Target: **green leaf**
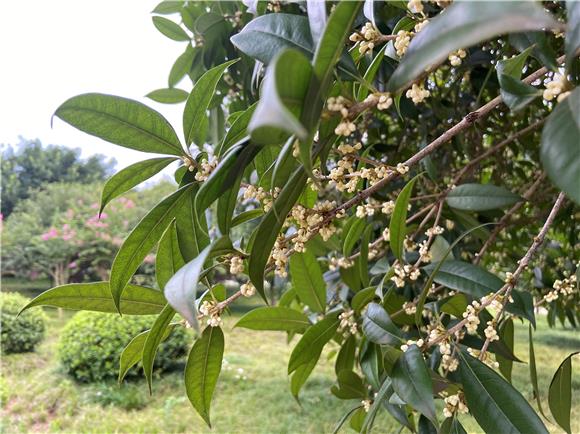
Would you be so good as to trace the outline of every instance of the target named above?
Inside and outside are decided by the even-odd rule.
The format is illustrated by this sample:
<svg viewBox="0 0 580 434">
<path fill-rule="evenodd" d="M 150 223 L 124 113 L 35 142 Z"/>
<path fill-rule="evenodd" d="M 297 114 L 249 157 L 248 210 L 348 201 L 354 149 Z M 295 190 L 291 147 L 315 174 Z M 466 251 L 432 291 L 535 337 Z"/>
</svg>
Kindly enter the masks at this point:
<svg viewBox="0 0 580 434">
<path fill-rule="evenodd" d="M 245 211 L 234 217 L 231 222 L 231 227 L 234 227 L 246 222 L 262 216 L 264 213 L 262 209 L 255 209 L 251 210 Z"/>
<path fill-rule="evenodd" d="M 306 184 L 307 177 L 303 169 L 299 168 L 295 172 L 289 181 L 280 193 L 274 202 L 273 206 L 263 218 L 256 230 L 248 266 L 250 279 L 261 295 L 265 300 L 264 289 L 264 274 L 266 265 L 277 236 L 283 225 L 284 219 L 279 216 L 286 216 L 298 199 Z"/>
<path fill-rule="evenodd" d="M 399 261 L 403 261 L 404 247 L 404 241 L 406 234 L 406 223 L 409 201 L 411 197 L 413 187 L 419 175 L 418 175 L 406 184 L 399 194 L 396 200 L 395 207 L 391 216 L 389 228 L 390 236 L 390 246 L 394 255 Z"/>
<path fill-rule="evenodd" d="M 449 288 L 468 294 L 474 297 L 479 298 L 499 290 L 504 284 L 502 280 L 493 274 L 478 266 L 466 262 L 455 260 L 448 260 L 440 264 L 430 264 L 422 269 L 426 271 L 430 272 L 439 267 L 434 277 L 434 281 Z"/>
<path fill-rule="evenodd" d="M 260 99 L 248 127 L 252 138 L 256 143 L 269 144 L 281 143 L 290 133 L 303 140 L 307 138 L 307 131 L 299 120 L 301 115 L 312 73 L 312 67 L 308 59 L 298 51 L 289 49 L 281 53 L 275 60 L 268 70 L 262 87 Z"/>
<path fill-rule="evenodd" d="M 326 305 L 326 284 L 323 278 L 322 272 L 315 256 L 307 250 L 305 252 L 293 254 L 290 258 L 290 270 L 292 282 L 292 286 L 301 301 L 314 311 L 320 313 L 324 313 Z"/>
<path fill-rule="evenodd" d="M 167 88 L 163 89 L 158 89 L 151 92 L 145 96 L 157 102 L 167 104 L 173 104 L 180 103 L 187 100 L 189 93 L 184 90 L 175 88 Z"/>
<path fill-rule="evenodd" d="M 365 387 L 361 378 L 355 373 L 349 370 L 342 370 L 337 374 L 338 387 L 334 386 L 331 388 L 331 392 L 340 399 L 361 399 L 366 397 L 367 393 L 366 387 Z"/>
<path fill-rule="evenodd" d="M 350 304 L 352 309 L 356 312 L 360 313 L 365 306 L 373 300 L 376 296 L 376 287 L 370 287 L 362 290 L 356 293 L 353 297 Z"/>
<path fill-rule="evenodd" d="M 468 407 L 478 423 L 485 432 L 502 433 L 517 433 L 528 434 L 548 432 L 546 428 L 538 416 L 520 393 L 497 373 L 477 359 L 462 350 L 459 354 L 460 360 L 459 373 Z"/>
<path fill-rule="evenodd" d="M 498 61 L 496 67 L 498 79 L 501 88 L 500 92 L 504 102 L 512 111 L 516 111 L 520 110 L 526 106 L 536 98 L 543 92 L 528 84 L 522 82 L 520 79 L 526 61 L 533 47 L 529 47 L 520 54 L 509 59 Z"/>
<path fill-rule="evenodd" d="M 363 330 L 366 337 L 372 342 L 383 345 L 388 344 L 396 344 L 401 342 L 402 338 L 401 332 L 393 322 L 388 314 L 382 306 L 376 303 L 370 303 L 363 318 Z"/>
<path fill-rule="evenodd" d="M 164 199 L 151 210 L 137 225 L 125 240 L 114 259 L 111 270 L 110 282 L 111 292 L 115 305 L 119 306 L 119 301 L 125 287 L 146 256 L 157 243 L 166 229 L 179 211 L 183 206 L 192 185 L 186 185 Z"/>
<path fill-rule="evenodd" d="M 235 327 L 240 327 L 255 330 L 293 331 L 298 332 L 304 331 L 310 324 L 308 318 L 302 313 L 291 308 L 279 306 L 275 307 L 266 306 L 254 309 L 248 312 L 236 323 Z"/>
<path fill-rule="evenodd" d="M 171 14 L 175 13 L 180 12 L 183 6 L 184 6 L 184 2 L 180 1 L 169 0 L 165 0 L 160 3 L 153 9 L 152 13 L 161 14 Z"/>
<path fill-rule="evenodd" d="M 445 419 L 441 426 L 440 434 L 467 434 L 467 433 L 459 421 L 456 417 L 452 417 Z"/>
<path fill-rule="evenodd" d="M 200 188 L 200 184 L 194 184 L 188 196 L 185 200 L 185 204 L 181 211 L 176 216 L 176 226 L 179 244 L 183 259 L 187 262 L 195 258 L 210 242 L 206 218 L 204 213 L 198 214 L 195 210 L 194 204 L 195 198 Z"/>
<path fill-rule="evenodd" d="M 183 115 L 183 128 L 187 145 L 194 143 L 200 146 L 204 144 L 207 135 L 208 123 L 207 111 L 210 103 L 215 92 L 216 87 L 226 68 L 237 62 L 238 58 L 214 67 L 203 74 L 196 82 L 186 102 Z"/>
<path fill-rule="evenodd" d="M 291 392 L 295 399 L 298 400 L 299 393 L 301 389 L 316 366 L 320 357 L 322 350 L 320 349 L 317 355 L 313 356 L 308 362 L 299 366 L 292 374 L 290 382 L 290 386 Z"/>
<path fill-rule="evenodd" d="M 150 393 L 152 390 L 152 380 L 154 359 L 159 346 L 162 341 L 170 322 L 176 314 L 172 306 L 166 305 L 155 321 L 148 334 L 143 347 L 142 358 L 144 372 L 146 377 Z"/>
<path fill-rule="evenodd" d="M 129 370 L 140 361 L 142 358 L 143 347 L 149 333 L 149 329 L 134 337 L 124 349 L 120 357 L 119 371 L 118 382 L 121 383 Z"/>
<path fill-rule="evenodd" d="M 529 329 L 529 362 L 530 378 L 532 387 L 540 413 L 547 418 L 542 407 L 541 396 L 539 390 L 537 372 L 535 354 L 534 346 L 533 341 L 533 336 L 532 327 L 530 324 Z M 496 360 L 498 357 L 496 355 Z"/>
<path fill-rule="evenodd" d="M 213 393 L 221 370 L 224 348 L 224 336 L 220 327 L 214 327 L 208 326 L 203 332 L 201 336 L 195 343 L 190 352 L 185 369 L 185 384 L 187 395 L 193 406 L 208 425 L 211 427 L 210 418 L 210 407 Z"/>
<path fill-rule="evenodd" d="M 530 46 L 532 49 L 531 55 L 540 61 L 540 63 L 546 66 L 553 71 L 557 71 L 559 66 L 556 60 L 556 54 L 552 47 L 551 47 L 549 39 L 544 31 L 537 31 L 533 32 L 528 32 L 515 34 L 511 34 L 509 38 L 510 43 L 516 47 L 520 52 L 525 50 Z"/>
<path fill-rule="evenodd" d="M 355 337 L 351 335 L 343 341 L 341 348 L 337 356 L 335 364 L 335 373 L 337 374 L 343 370 L 348 370 L 352 371 L 354 367 L 355 361 L 355 356 L 357 343 Z"/>
<path fill-rule="evenodd" d="M 495 186 L 490 184 L 462 184 L 452 189 L 446 198 L 447 204 L 452 208 L 469 211 L 483 211 L 507 207 L 523 199 L 518 195 L 513 193 L 502 187 Z"/>
<path fill-rule="evenodd" d="M 197 315 L 197 310 L 195 306 L 195 301 L 197 297 L 197 287 L 204 264 L 211 250 L 209 245 L 194 259 L 186 264 L 175 273 L 175 275 L 166 283 L 164 292 L 168 303 L 184 318 L 188 321 L 190 325 L 197 329 L 198 328 Z"/>
<path fill-rule="evenodd" d="M 44 292 L 33 299 L 20 311 L 22 312 L 34 306 L 48 306 L 76 310 L 84 310 L 111 313 L 116 313 L 118 311 L 111 297 L 109 282 L 95 282 L 91 283 L 74 283 L 55 287 Z M 130 284 L 125 288 L 120 301 L 120 310 L 122 314 L 131 315 L 147 315 L 160 313 L 167 302 L 160 291 L 150 288 Z"/>
<path fill-rule="evenodd" d="M 513 321 L 510 317 L 501 324 L 498 333 L 500 338 L 513 354 L 514 350 L 514 328 Z M 499 364 L 499 369 L 503 376 L 511 383 L 512 381 L 512 373 L 513 361 L 509 359 L 505 358 L 498 354 L 496 354 L 496 359 Z"/>
<path fill-rule="evenodd" d="M 168 86 L 171 88 L 178 84 L 182 80 L 184 76 L 188 74 L 192 68 L 192 66 L 196 57 L 200 53 L 199 49 L 195 49 L 190 45 L 188 45 L 183 53 L 177 58 L 172 67 L 169 74 L 168 79 Z"/>
<path fill-rule="evenodd" d="M 569 434 L 572 432 L 570 423 L 571 413 L 571 402 L 572 398 L 571 389 L 572 376 L 571 378 L 572 366 L 571 360 L 573 356 L 580 353 L 580 352 L 574 352 L 567 357 L 559 366 L 550 383 L 548 399 L 550 410 L 557 423 L 561 427 Z"/>
<path fill-rule="evenodd" d="M 580 172 L 580 135 L 580 119 L 578 115 L 580 111 L 580 88 L 576 88 L 563 101 L 558 104 L 547 120 L 542 133 L 540 160 L 551 181 L 576 203 L 580 205 L 580 184 L 577 177 Z"/>
<path fill-rule="evenodd" d="M 103 188 L 99 212 L 99 216 L 105 207 L 110 201 L 128 191 L 161 171 L 171 163 L 176 160 L 174 157 L 160 157 L 141 161 L 126 167 L 108 179 Z"/>
<path fill-rule="evenodd" d="M 346 257 L 350 256 L 355 245 L 355 244 L 361 240 L 361 235 L 367 226 L 367 222 L 366 219 L 361 219 L 355 215 L 349 219 L 348 226 L 344 227 L 343 233 L 345 233 L 343 243 L 343 255 Z"/>
<path fill-rule="evenodd" d="M 165 232 L 160 240 L 156 256 L 155 273 L 158 285 L 162 289 L 164 289 L 166 284 L 170 279 L 185 263 L 180 251 L 175 222 L 172 222 Z"/>
<path fill-rule="evenodd" d="M 190 39 L 189 35 L 176 23 L 166 18 L 157 16 L 153 16 L 152 19 L 153 23 L 158 30 L 164 35 L 169 38 L 176 41 L 189 41 Z"/>
<path fill-rule="evenodd" d="M 66 101 L 56 110 L 54 115 L 81 131 L 117 145 L 144 152 L 168 154 L 181 156 L 183 152 L 180 142 L 174 130 L 169 123 L 161 114 L 139 102 L 121 97 L 95 93 L 89 93 L 76 96 Z"/>
<path fill-rule="evenodd" d="M 580 3 L 570 0 L 566 0 L 567 20 L 567 26 L 565 43 L 566 53 L 566 66 L 569 71 L 576 57 L 576 53 L 580 47 Z"/>
<path fill-rule="evenodd" d="M 510 2 L 506 3 L 488 2 L 457 2 L 446 8 L 445 12 L 430 20 L 429 25 L 416 35 L 412 40 L 403 59 L 387 84 L 387 90 L 393 92 L 404 88 L 423 74 L 425 70 L 440 63 L 446 59 L 449 53 L 460 48 L 466 48 L 502 34 L 559 27 L 558 23 L 538 4 L 531 2 Z"/>
<path fill-rule="evenodd" d="M 369 66 L 366 71 L 363 78 L 368 83 L 372 83 L 376 75 L 379 70 L 383 60 L 385 56 L 385 52 L 387 45 L 385 44 L 382 49 L 378 52 Z M 361 85 L 358 91 L 357 96 L 357 101 L 362 101 L 369 95 L 369 90 L 367 86 Z"/>
<path fill-rule="evenodd" d="M 254 103 L 239 116 L 238 116 L 229 129 L 226 134 L 217 153 L 218 157 L 222 157 L 227 151 L 237 143 L 238 143 L 248 136 L 247 128 L 258 103 Z"/>
<path fill-rule="evenodd" d="M 300 366 L 310 362 L 321 351 L 325 344 L 329 342 L 336 332 L 339 322 L 337 313 L 326 317 L 317 323 L 307 329 L 292 351 L 288 366 L 288 374 L 292 373 Z"/>
</svg>

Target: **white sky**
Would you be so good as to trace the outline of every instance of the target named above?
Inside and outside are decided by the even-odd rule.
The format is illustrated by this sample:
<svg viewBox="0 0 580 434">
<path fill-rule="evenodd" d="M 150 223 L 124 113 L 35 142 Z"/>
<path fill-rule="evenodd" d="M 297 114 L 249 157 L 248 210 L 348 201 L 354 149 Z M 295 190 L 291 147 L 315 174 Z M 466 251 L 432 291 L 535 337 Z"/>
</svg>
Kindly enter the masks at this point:
<svg viewBox="0 0 580 434">
<path fill-rule="evenodd" d="M 29 139 L 40 139 L 44 145 L 53 144 L 82 149 L 83 156 L 99 153 L 117 159 L 118 169 L 145 158 L 154 156 L 119 147 L 79 131 L 56 118 L 52 130 L 50 125 L 51 115 L 62 102 L 75 95 L 88 92 L 108 93 L 138 100 L 161 112 L 172 124 L 181 137 L 181 112 L 183 105 L 159 104 L 143 96 L 152 90 L 167 87 L 167 76 L 174 61 L 185 49 L 186 43 L 172 41 L 158 32 L 152 23 L 150 12 L 160 0 L 3 0 L 0 16 L 0 53 L 2 61 L 0 68 L 0 143 L 17 144 L 19 135 Z M 189 91 L 191 87 L 189 80 L 184 79 L 180 86 Z M 178 15 L 166 16 L 177 21 Z"/>
</svg>

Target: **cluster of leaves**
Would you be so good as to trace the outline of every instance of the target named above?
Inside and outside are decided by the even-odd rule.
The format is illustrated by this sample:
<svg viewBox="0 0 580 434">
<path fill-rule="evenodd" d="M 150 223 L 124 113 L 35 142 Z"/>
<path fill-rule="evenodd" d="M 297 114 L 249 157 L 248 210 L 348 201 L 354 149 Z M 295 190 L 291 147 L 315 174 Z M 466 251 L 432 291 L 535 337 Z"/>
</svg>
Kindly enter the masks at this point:
<svg viewBox="0 0 580 434">
<path fill-rule="evenodd" d="M 35 192 L 27 199 L 19 202 L 14 211 L 4 223 L 2 245 L 3 274 L 11 273 L 19 277 L 33 279 L 49 276 L 57 286 L 71 281 L 76 282 L 96 280 L 107 280 L 112 258 L 122 243 L 124 238 L 149 208 L 172 189 L 171 184 L 167 182 L 140 192 L 131 192 L 123 196 L 105 213 L 99 214 L 99 193 L 103 184 L 52 183 Z M 154 273 L 154 255 L 150 255 L 138 273 L 143 276 Z"/>
<path fill-rule="evenodd" d="M 33 351 L 37 345 L 41 342 L 44 337 L 46 316 L 41 312 L 25 312 L 21 315 L 17 316 L 20 311 L 30 300 L 20 294 L 3 292 L 5 293 L 0 294 L 1 308 L 1 346 L 3 353 L 7 354 L 12 353 L 19 353 Z"/>
<path fill-rule="evenodd" d="M 257 292 L 265 301 L 273 280 L 290 276 L 290 284 L 277 303 L 252 310 L 239 321 L 238 327 L 287 332 L 289 340 L 297 339 L 288 364 L 292 392 L 296 399 L 326 346 L 336 347 L 337 398 L 360 401 L 343 419 L 360 432 L 369 432 L 380 409 L 411 431 L 464 432 L 457 415 L 468 411 L 486 432 L 547 433 L 546 425 L 511 382 L 512 364 L 521 362 L 513 351 L 514 319 L 530 322 L 530 374 L 540 404 L 533 353 L 534 308 L 539 305 L 575 326 L 579 320 L 576 243 L 573 216 L 580 201 L 578 135 L 578 60 L 580 13 L 579 3 L 485 2 L 369 2 L 248 2 L 162 2 L 155 10 L 154 24 L 166 36 L 189 45 L 170 71 L 169 88 L 151 92 L 150 98 L 171 103 L 183 101 L 183 141 L 162 115 L 138 102 L 110 95 L 86 94 L 70 98 L 54 114 L 74 127 L 118 145 L 168 156 L 141 161 L 112 176 L 105 187 L 101 207 L 180 157 L 184 164 L 174 173 L 179 188 L 152 208 L 127 237 L 113 262 L 110 281 L 51 289 L 30 303 L 114 313 L 159 314 L 146 337 L 130 352 L 141 357 L 150 388 L 156 350 L 177 312 L 199 332 L 185 367 L 185 386 L 192 405 L 209 425 L 211 400 L 219 375 L 225 345 L 220 316 L 239 298 Z M 548 398 L 554 420 L 570 433 L 571 354 L 554 376 Z M 129 284 L 133 275 L 154 246 L 158 246 L 155 275 L 162 292 Z M 533 271 L 552 268 L 532 292 L 526 284 L 533 276 L 526 268 L 546 237 L 550 238 L 553 262 L 540 260 Z M 229 298 L 215 277 L 228 265 L 232 272 L 247 274 L 249 280 Z M 195 84 L 189 93 L 174 88 L 186 74 Z M 436 414 L 436 401 L 444 400 L 444 420 Z M 182 25 L 161 15 L 179 15 Z M 543 100 L 537 86 L 546 86 Z M 544 286 L 557 277 L 552 290 Z"/>
</svg>

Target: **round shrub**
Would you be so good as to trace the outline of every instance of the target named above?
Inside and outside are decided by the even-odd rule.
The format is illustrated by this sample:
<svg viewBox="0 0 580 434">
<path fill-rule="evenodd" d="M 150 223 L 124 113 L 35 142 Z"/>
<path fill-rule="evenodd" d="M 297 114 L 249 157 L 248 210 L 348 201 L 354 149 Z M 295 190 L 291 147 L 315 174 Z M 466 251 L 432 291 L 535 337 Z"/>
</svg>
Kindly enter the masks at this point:
<svg viewBox="0 0 580 434">
<path fill-rule="evenodd" d="M 1 346 L 3 354 L 29 352 L 34 350 L 36 346 L 44 337 L 46 316 L 40 307 L 26 311 L 17 317 L 18 312 L 31 300 L 17 293 L 0 293 L 1 311 Z"/>
<path fill-rule="evenodd" d="M 58 349 L 59 358 L 65 370 L 77 380 L 83 382 L 94 382 L 117 377 L 118 373 L 120 355 L 132 338 L 141 332 L 150 329 L 155 319 L 149 316 L 124 316 L 95 312 L 79 312 L 66 324 L 61 333 Z M 155 361 L 154 368 L 161 371 L 170 369 L 186 354 L 189 340 L 185 329 L 181 327 L 176 327 L 165 341 L 159 346 Z M 138 370 L 134 368 L 128 372 L 127 376 L 137 375 Z"/>
</svg>

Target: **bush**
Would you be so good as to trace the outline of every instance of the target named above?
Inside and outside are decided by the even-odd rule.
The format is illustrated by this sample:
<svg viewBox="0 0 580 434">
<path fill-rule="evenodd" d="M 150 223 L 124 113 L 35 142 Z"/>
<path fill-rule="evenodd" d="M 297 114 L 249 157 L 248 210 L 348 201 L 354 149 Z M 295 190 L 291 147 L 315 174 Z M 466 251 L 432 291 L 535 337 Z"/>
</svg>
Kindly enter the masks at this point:
<svg viewBox="0 0 580 434">
<path fill-rule="evenodd" d="M 29 352 L 34 350 L 36 346 L 44 337 L 46 316 L 41 309 L 28 310 L 17 317 L 18 311 L 28 303 L 29 299 L 17 293 L 0 293 L 1 305 L 1 346 L 3 354 Z"/>
<path fill-rule="evenodd" d="M 131 340 L 135 336 L 141 332 L 149 329 L 153 323 L 154 319 L 150 317 L 132 316 L 121 317 L 117 315 L 93 312 L 78 312 L 64 327 L 60 337 L 58 351 L 59 358 L 66 371 L 76 379 L 83 382 L 94 382 L 117 377 L 119 365 L 119 358 L 124 348 Z M 162 371 L 171 369 L 181 357 L 186 354 L 188 341 L 187 332 L 182 328 L 174 328 L 170 336 L 160 345 L 155 361 L 155 368 Z M 128 372 L 128 376 L 138 374 L 138 369 L 134 368 Z"/>
</svg>

